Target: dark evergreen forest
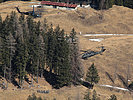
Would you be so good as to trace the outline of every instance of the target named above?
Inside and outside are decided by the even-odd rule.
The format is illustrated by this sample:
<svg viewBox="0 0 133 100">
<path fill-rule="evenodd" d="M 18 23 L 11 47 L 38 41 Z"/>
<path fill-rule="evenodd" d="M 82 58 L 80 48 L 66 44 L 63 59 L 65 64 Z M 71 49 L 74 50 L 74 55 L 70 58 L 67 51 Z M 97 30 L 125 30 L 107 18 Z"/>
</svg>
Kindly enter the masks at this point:
<svg viewBox="0 0 133 100">
<path fill-rule="evenodd" d="M 8 82 L 10 82 L 19 87 L 22 87 L 23 83 L 23 81 L 28 79 L 27 75 L 31 75 L 32 79 L 38 82 L 38 77 L 45 77 L 45 78 L 53 87 L 58 88 L 65 86 L 67 86 L 73 84 L 79 84 L 80 80 L 80 79 L 83 75 L 82 68 L 79 57 L 78 38 L 76 37 L 76 33 L 74 29 L 73 28 L 69 36 L 65 34 L 65 31 L 58 26 L 57 26 L 54 30 L 52 25 L 48 25 L 46 19 L 44 19 L 44 22 L 35 22 L 32 17 L 29 16 L 25 18 L 25 17 L 26 16 L 22 15 L 18 18 L 14 11 L 10 15 L 5 18 L 3 21 L 0 15 L 0 76 L 4 77 Z M 19 78 L 19 82 L 14 81 Z"/>
<path fill-rule="evenodd" d="M 92 7 L 100 10 L 103 9 L 107 9 L 112 7 L 112 5 L 116 5 L 123 6 L 131 8 L 133 8 L 133 0 L 90 0 L 90 3 Z"/>
</svg>

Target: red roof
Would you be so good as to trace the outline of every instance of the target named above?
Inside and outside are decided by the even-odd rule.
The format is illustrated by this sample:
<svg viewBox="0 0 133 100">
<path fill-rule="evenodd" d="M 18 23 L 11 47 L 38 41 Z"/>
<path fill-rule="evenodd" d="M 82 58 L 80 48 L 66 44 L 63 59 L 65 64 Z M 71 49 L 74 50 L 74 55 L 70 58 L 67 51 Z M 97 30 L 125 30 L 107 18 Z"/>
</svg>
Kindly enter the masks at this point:
<svg viewBox="0 0 133 100">
<path fill-rule="evenodd" d="M 41 4 L 50 5 L 52 5 L 64 7 L 76 8 L 78 6 L 76 4 L 72 4 L 62 3 L 56 2 L 46 1 L 42 1 Z"/>
</svg>

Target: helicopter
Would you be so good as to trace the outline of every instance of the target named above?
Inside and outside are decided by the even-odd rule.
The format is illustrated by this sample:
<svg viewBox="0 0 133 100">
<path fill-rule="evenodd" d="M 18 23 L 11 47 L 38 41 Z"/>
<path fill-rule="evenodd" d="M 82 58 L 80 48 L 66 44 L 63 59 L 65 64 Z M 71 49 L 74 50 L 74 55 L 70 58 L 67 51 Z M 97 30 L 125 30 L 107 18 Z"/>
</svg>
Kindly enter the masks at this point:
<svg viewBox="0 0 133 100">
<path fill-rule="evenodd" d="M 102 54 L 106 49 L 105 50 L 104 46 L 99 47 L 97 48 L 101 48 L 101 50 L 96 52 L 97 51 L 93 51 L 89 50 L 85 51 L 81 50 L 81 52 L 85 52 L 80 55 L 82 55 L 82 59 L 86 60 L 90 57 L 94 56 L 98 54 Z"/>
<path fill-rule="evenodd" d="M 34 10 L 34 5 L 33 7 L 33 11 L 25 12 L 21 12 L 18 7 L 14 7 L 17 9 L 18 13 L 28 15 L 35 17 L 34 18 L 38 17 L 42 17 L 38 14 L 36 14 Z"/>
</svg>

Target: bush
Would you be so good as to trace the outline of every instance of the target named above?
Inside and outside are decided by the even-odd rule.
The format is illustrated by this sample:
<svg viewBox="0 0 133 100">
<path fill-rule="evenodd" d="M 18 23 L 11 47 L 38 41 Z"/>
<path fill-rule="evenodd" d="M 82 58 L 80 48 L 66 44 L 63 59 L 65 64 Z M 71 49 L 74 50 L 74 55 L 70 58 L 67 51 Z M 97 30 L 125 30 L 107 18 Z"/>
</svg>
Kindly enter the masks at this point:
<svg viewBox="0 0 133 100">
<path fill-rule="evenodd" d="M 27 99 L 28 100 L 44 100 L 40 97 L 36 97 L 35 93 L 34 95 L 33 93 L 31 97 L 30 94 Z"/>
<path fill-rule="evenodd" d="M 117 100 L 117 98 L 113 93 L 113 96 L 112 94 L 108 100 Z"/>
</svg>

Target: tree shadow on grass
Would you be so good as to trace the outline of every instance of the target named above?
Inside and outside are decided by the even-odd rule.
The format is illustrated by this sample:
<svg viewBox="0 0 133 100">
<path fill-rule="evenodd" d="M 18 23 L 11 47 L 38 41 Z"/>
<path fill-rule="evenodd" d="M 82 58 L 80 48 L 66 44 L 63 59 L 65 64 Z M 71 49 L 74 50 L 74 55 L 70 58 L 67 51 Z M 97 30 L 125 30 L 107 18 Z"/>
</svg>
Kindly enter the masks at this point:
<svg viewBox="0 0 133 100">
<path fill-rule="evenodd" d="M 83 81 L 82 84 L 84 86 L 90 89 L 93 89 L 93 86 L 95 85 L 93 85 L 88 82 Z"/>
<path fill-rule="evenodd" d="M 51 73 L 46 70 L 44 70 L 44 74 L 43 74 L 45 79 L 48 83 L 54 87 L 56 84 L 57 83 L 56 78 L 57 75 L 53 73 Z"/>
<path fill-rule="evenodd" d="M 20 87 L 17 81 L 13 78 L 12 79 L 12 84 L 16 87 L 17 85 L 17 88 L 21 88 Z"/>
</svg>

